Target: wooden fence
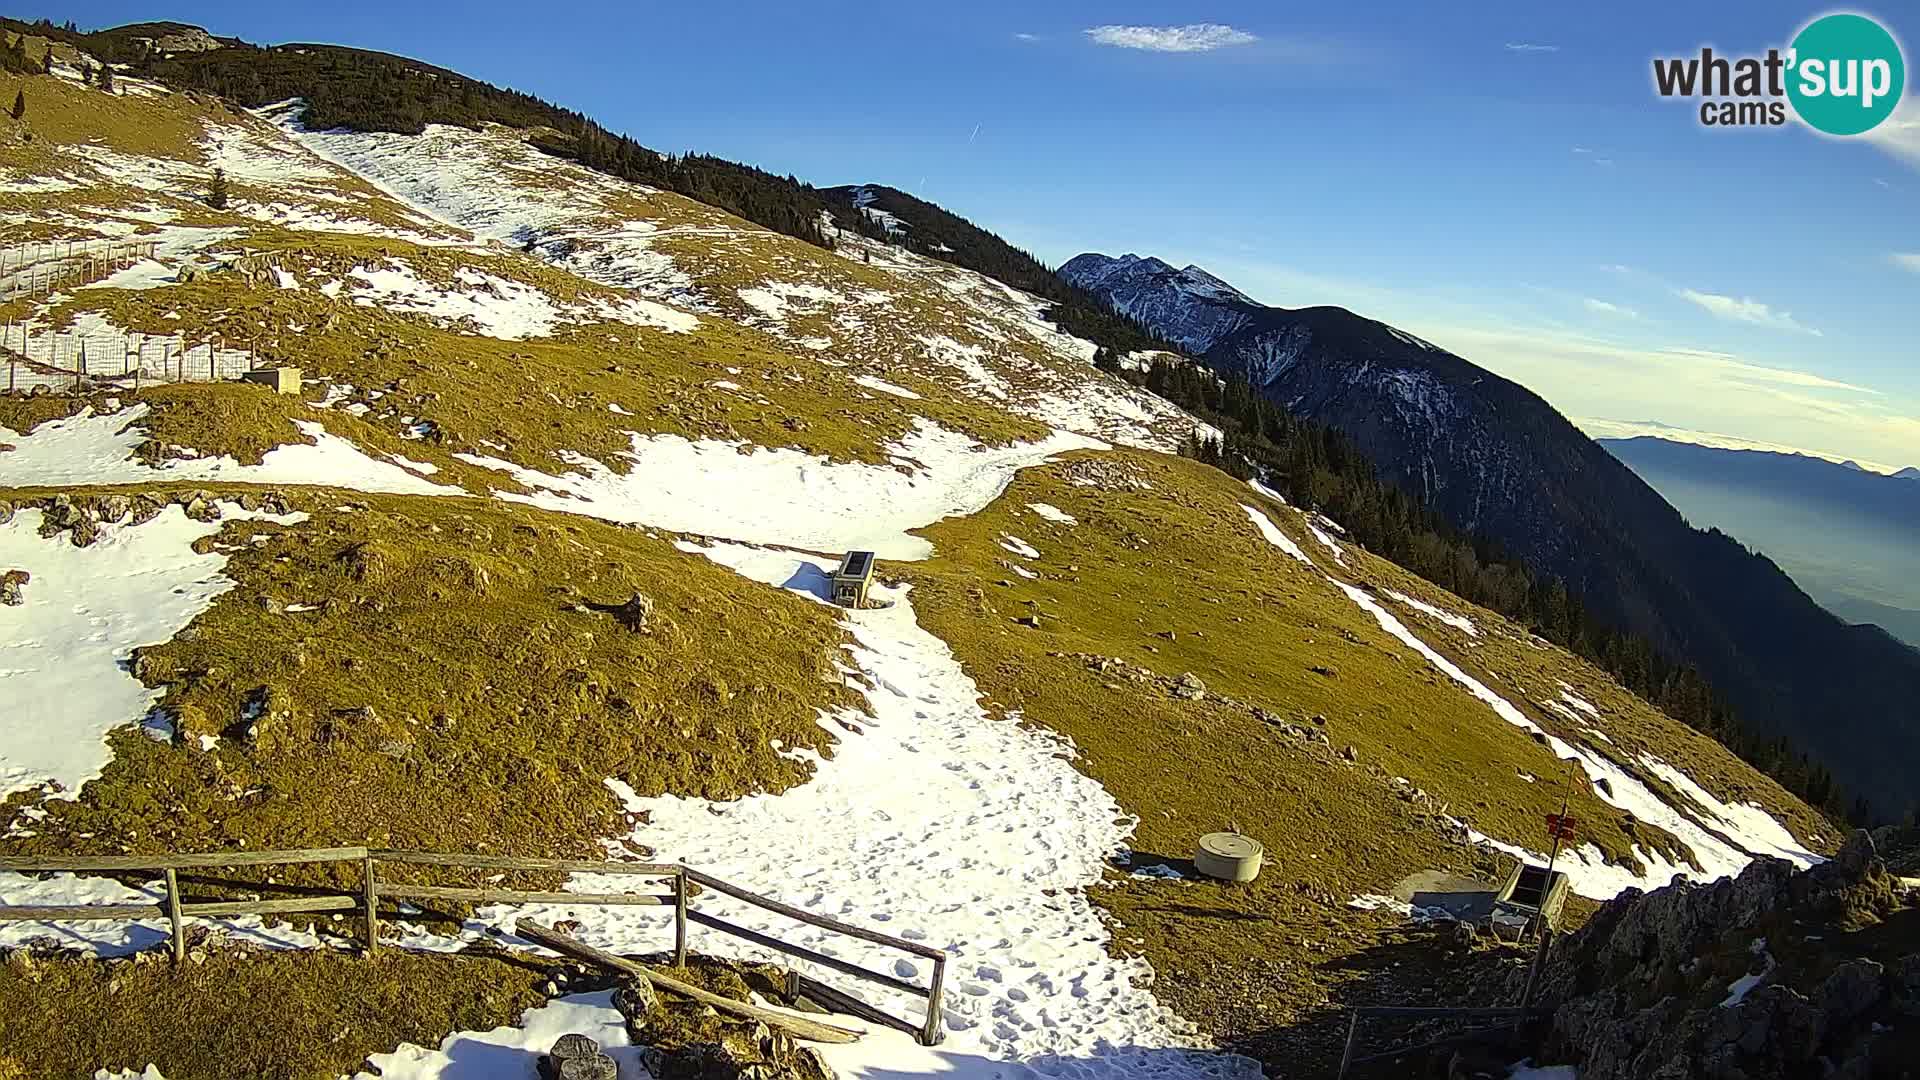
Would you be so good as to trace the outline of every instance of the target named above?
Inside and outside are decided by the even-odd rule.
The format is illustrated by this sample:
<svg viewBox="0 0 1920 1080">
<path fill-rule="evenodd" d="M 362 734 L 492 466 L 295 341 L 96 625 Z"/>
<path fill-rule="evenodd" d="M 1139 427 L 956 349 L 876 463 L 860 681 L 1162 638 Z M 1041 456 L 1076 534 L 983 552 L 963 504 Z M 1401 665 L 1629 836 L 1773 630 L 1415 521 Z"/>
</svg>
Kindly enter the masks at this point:
<svg viewBox="0 0 1920 1080">
<path fill-rule="evenodd" d="M 54 241 L 0 248 L 0 303 L 26 296 L 46 295 L 65 287 L 89 283 L 135 263 L 157 255 L 157 241 L 82 240 L 78 241 Z"/>
<path fill-rule="evenodd" d="M 674 964 L 683 967 L 687 960 L 689 924 L 697 924 L 861 980 L 926 1000 L 926 1014 L 920 1023 L 895 1017 L 857 998 L 796 973 L 794 988 L 833 1009 L 912 1034 L 926 1046 L 942 1041 L 941 1012 L 947 957 L 943 950 L 816 914 L 757 894 L 681 864 L 541 859 L 469 854 L 427 853 L 359 847 L 150 855 L 17 857 L 0 858 L 0 872 L 162 873 L 166 895 L 156 903 L 0 906 L 0 922 L 168 919 L 172 955 L 177 962 L 186 957 L 185 917 L 360 912 L 367 955 L 378 952 L 381 899 L 416 899 L 466 902 L 471 904 L 522 903 L 672 906 L 674 918 Z M 696 888 L 709 890 L 822 929 L 898 950 L 933 961 L 927 988 L 736 924 L 691 907 Z M 184 898 L 178 876 L 180 870 L 319 863 L 359 864 L 362 886 L 354 893 L 315 893 L 301 897 L 191 902 Z M 448 886 L 390 879 L 381 874 L 382 864 L 511 872 L 580 873 L 628 876 L 668 882 L 664 892 L 591 893 Z"/>
<path fill-rule="evenodd" d="M 259 365 L 251 349 L 229 347 L 223 337 L 194 341 L 181 334 L 99 333 L 63 332 L 10 322 L 0 325 L 0 358 L 6 365 L 4 388 L 7 392 L 27 391 L 40 384 L 53 389 L 79 388 L 93 382 L 137 386 L 144 382 L 220 381 L 237 378 Z"/>
<path fill-rule="evenodd" d="M 1350 1018 L 1337 1080 L 1345 1080 L 1351 1070 L 1388 1062 L 1398 1062 L 1410 1056 L 1480 1041 L 1516 1030 L 1528 1023 L 1552 1017 L 1554 1010 L 1523 1006 L 1513 1007 L 1356 1007 L 1350 1010 Z M 1434 1020 L 1449 1020 L 1486 1023 L 1490 1026 L 1360 1057 L 1355 1057 L 1361 1019 Z M 1405 1075 L 1403 1070 L 1396 1069 L 1396 1075 Z"/>
</svg>

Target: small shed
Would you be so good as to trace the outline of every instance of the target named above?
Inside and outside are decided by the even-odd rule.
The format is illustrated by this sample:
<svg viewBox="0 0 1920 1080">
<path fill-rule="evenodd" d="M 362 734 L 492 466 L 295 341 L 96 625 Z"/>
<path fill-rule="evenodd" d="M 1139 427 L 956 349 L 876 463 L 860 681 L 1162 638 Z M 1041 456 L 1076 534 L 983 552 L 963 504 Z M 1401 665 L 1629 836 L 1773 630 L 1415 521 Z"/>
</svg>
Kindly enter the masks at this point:
<svg viewBox="0 0 1920 1080">
<path fill-rule="evenodd" d="M 1569 888 L 1569 880 L 1564 872 L 1522 862 L 1516 865 L 1495 897 L 1495 912 L 1541 919 L 1547 928 L 1554 928 L 1565 904 Z"/>
<path fill-rule="evenodd" d="M 263 384 L 282 394 L 300 394 L 302 386 L 302 372 L 300 368 L 292 367 L 256 368 L 245 372 L 241 376 L 243 380 Z"/>
<path fill-rule="evenodd" d="M 850 551 L 845 556 L 840 566 L 833 575 L 832 588 L 833 602 L 843 607 L 860 608 L 866 605 L 874 568 L 874 551 Z"/>
</svg>

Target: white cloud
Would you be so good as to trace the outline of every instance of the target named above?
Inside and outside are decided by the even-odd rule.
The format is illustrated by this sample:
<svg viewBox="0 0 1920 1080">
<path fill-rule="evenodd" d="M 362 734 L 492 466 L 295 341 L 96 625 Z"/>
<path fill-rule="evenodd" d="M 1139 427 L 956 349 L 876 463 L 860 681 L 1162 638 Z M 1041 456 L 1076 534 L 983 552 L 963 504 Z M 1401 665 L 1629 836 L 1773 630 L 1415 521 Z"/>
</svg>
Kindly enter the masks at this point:
<svg viewBox="0 0 1920 1080">
<path fill-rule="evenodd" d="M 1024 42 L 1034 42 L 1040 40 L 1040 35 L 1027 32 L 1017 32 L 1012 35 L 1016 40 Z"/>
<path fill-rule="evenodd" d="M 1560 51 L 1559 45 L 1522 42 L 1510 42 L 1505 45 L 1506 50 L 1517 52 L 1530 53 L 1551 53 Z"/>
<path fill-rule="evenodd" d="M 1406 329 L 1535 390 L 1568 415 L 1648 418 L 1702 431 L 1738 432 L 1753 438 L 1796 446 L 1819 447 L 1860 460 L 1913 464 L 1913 448 L 1920 445 L 1920 400 L 1834 379 L 1810 371 L 1762 365 L 1725 352 L 1679 347 L 1645 347 L 1604 335 L 1585 336 L 1549 327 L 1500 325 L 1499 320 L 1478 320 L 1472 325 L 1430 323 L 1415 319 L 1399 323 Z M 1643 323 L 1615 323 L 1620 327 L 1647 325 Z"/>
<path fill-rule="evenodd" d="M 1583 305 L 1588 311 L 1600 314 L 1630 319 L 1636 319 L 1640 316 L 1634 309 L 1593 298 L 1583 298 Z"/>
<path fill-rule="evenodd" d="M 1592 149 L 1581 146 L 1573 146 L 1572 153 L 1580 155 L 1589 155 L 1593 153 Z"/>
<path fill-rule="evenodd" d="M 1252 43 L 1258 40 L 1257 35 L 1223 24 L 1203 23 L 1180 26 L 1143 26 L 1109 25 L 1090 28 L 1084 32 L 1094 43 L 1115 47 L 1165 52 L 1199 52 Z"/>
<path fill-rule="evenodd" d="M 1889 260 L 1896 266 L 1909 272 L 1920 273 L 1920 253 L 1894 253 L 1889 255 Z"/>
<path fill-rule="evenodd" d="M 1900 159 L 1910 166 L 1920 170 L 1920 97 L 1909 94 L 1904 97 L 1893 113 L 1874 129 L 1860 136 L 1887 153 Z"/>
<path fill-rule="evenodd" d="M 1683 288 L 1676 291 L 1678 295 L 1718 318 L 1729 321 L 1743 322 L 1774 329 L 1820 336 L 1821 332 L 1798 322 L 1790 312 L 1775 310 L 1766 304 L 1749 298 L 1738 298 Z"/>
</svg>

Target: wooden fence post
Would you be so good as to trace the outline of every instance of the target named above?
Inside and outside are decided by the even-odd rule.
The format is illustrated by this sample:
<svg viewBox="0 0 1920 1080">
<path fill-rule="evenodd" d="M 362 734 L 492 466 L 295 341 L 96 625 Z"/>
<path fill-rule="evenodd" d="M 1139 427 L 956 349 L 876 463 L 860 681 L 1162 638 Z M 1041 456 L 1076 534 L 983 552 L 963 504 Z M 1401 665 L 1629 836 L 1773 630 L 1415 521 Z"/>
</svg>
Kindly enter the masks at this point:
<svg viewBox="0 0 1920 1080">
<path fill-rule="evenodd" d="M 364 916 L 366 935 L 366 951 L 369 958 L 377 953 L 379 926 L 377 911 L 377 902 L 378 896 L 374 857 L 370 853 L 365 859 L 363 864 L 364 880 Z"/>
<path fill-rule="evenodd" d="M 184 935 L 180 895 L 177 872 L 174 868 L 169 867 L 164 870 L 167 898 L 167 906 L 173 959 L 176 963 L 183 962 L 186 957 L 186 945 Z"/>
<path fill-rule="evenodd" d="M 1352 1011 L 1339 1071 L 1337 1075 L 1342 1080 L 1346 1077 L 1351 1064 L 1359 1017 L 1358 1009 Z"/>
<path fill-rule="evenodd" d="M 688 883 L 684 865 L 676 871 L 674 882 L 675 902 L 675 940 L 674 963 L 676 967 L 684 968 L 687 963 L 687 937 Z"/>
<path fill-rule="evenodd" d="M 934 966 L 927 1006 L 927 1011 L 921 1038 L 922 1045 L 931 1046 L 939 1044 L 943 1038 L 941 1013 L 945 972 L 947 959 L 943 956 L 934 961 Z"/>
</svg>

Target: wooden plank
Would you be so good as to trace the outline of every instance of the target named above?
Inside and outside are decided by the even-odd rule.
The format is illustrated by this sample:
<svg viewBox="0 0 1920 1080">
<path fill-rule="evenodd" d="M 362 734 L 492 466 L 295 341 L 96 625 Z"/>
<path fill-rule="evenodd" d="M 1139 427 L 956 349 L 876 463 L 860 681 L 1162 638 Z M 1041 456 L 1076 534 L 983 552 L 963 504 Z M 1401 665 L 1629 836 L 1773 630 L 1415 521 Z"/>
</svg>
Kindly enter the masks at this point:
<svg viewBox="0 0 1920 1080">
<path fill-rule="evenodd" d="M 687 933 L 688 909 L 688 882 L 684 865 L 678 869 L 674 878 L 675 936 L 674 962 L 676 967 L 685 968 L 687 961 L 688 937 Z"/>
<path fill-rule="evenodd" d="M 658 989 L 672 992 L 709 1005 L 720 1011 L 762 1022 L 808 1041 L 842 1044 L 857 1042 L 860 1036 L 859 1032 L 752 1005 L 714 994 L 659 973 L 623 957 L 594 948 L 524 917 L 516 922 L 516 932 L 522 937 L 564 954 L 646 981 Z"/>
<path fill-rule="evenodd" d="M 662 906 L 674 903 L 671 896 L 636 893 L 616 893 L 604 894 L 552 891 L 527 891 L 486 888 L 449 887 L 382 881 L 378 885 L 378 895 L 482 903 L 539 903 L 608 905 Z"/>
<path fill-rule="evenodd" d="M 944 951 L 915 942 L 850 924 L 766 898 L 688 867 L 686 873 L 689 878 L 714 890 L 800 921 L 874 943 L 889 946 L 930 959 L 939 960 L 945 957 Z"/>
<path fill-rule="evenodd" d="M 1487 1019 L 1492 1018 L 1515 1018 L 1520 1019 L 1551 1016 L 1555 1010 L 1550 1009 L 1522 1007 L 1358 1007 L 1353 1010 L 1357 1014 L 1370 1017 Z"/>
<path fill-rule="evenodd" d="M 163 918 L 166 913 L 162 904 L 100 904 L 96 905 L 38 906 L 0 906 L 0 922 L 19 921 L 81 920 L 117 920 Z"/>
<path fill-rule="evenodd" d="M 378 950 L 379 924 L 377 905 L 378 901 L 378 887 L 375 860 L 369 853 L 363 861 L 363 891 L 364 907 L 363 916 L 367 956 L 372 957 Z"/>
<path fill-rule="evenodd" d="M 934 1046 L 943 1041 L 942 1020 L 942 1006 L 947 959 L 943 956 L 935 962 L 930 989 L 927 999 L 928 1005 L 920 1040 L 923 1046 Z"/>
<path fill-rule="evenodd" d="M 182 906 L 182 914 L 189 916 L 211 916 L 342 911 L 355 909 L 359 902 L 355 897 L 344 895 L 327 896 L 191 903 Z"/>
<path fill-rule="evenodd" d="M 419 865 L 454 866 L 501 870 L 570 872 L 639 875 L 657 877 L 673 877 L 679 872 L 676 866 L 667 864 L 582 860 L 543 859 L 485 855 L 411 852 L 375 848 L 370 854 L 377 861 Z"/>
<path fill-rule="evenodd" d="M 922 998 L 929 996 L 929 990 L 894 977 L 746 928 L 720 918 L 695 910 L 690 910 L 687 915 L 693 921 L 754 943 L 819 965 L 844 974 Z"/>
<path fill-rule="evenodd" d="M 796 996 L 804 997 L 832 1011 L 898 1030 L 917 1038 L 921 1035 L 920 1026 L 893 1016 L 853 996 L 797 972 L 792 972 L 793 977 L 797 984 Z"/>
<path fill-rule="evenodd" d="M 182 904 L 176 870 L 170 868 L 165 871 L 165 881 L 170 928 L 171 951 L 175 962 L 183 962 L 186 956 L 186 946 L 184 937 Z"/>
<path fill-rule="evenodd" d="M 363 846 L 313 849 L 247 851 L 243 850 L 203 853 L 106 856 L 57 856 L 0 858 L 0 870 L 19 872 L 60 872 L 160 871 L 165 869 L 220 868 L 272 864 L 286 864 L 362 860 L 369 853 Z"/>
</svg>

